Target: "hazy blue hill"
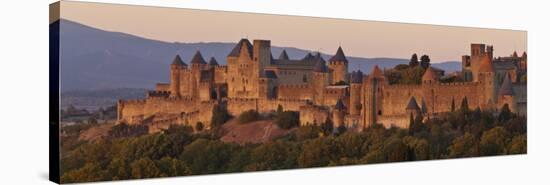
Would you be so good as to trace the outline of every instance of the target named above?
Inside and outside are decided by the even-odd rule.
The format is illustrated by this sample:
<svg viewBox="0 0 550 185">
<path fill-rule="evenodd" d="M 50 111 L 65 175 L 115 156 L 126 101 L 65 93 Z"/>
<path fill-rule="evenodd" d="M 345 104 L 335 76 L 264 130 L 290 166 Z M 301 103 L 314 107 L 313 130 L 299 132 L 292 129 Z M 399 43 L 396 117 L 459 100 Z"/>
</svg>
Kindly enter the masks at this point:
<svg viewBox="0 0 550 185">
<path fill-rule="evenodd" d="M 206 60 L 213 56 L 221 64 L 225 64 L 226 56 L 236 43 L 172 43 L 143 38 L 124 33 L 105 31 L 67 20 L 61 20 L 60 53 L 62 91 L 81 90 L 91 90 L 115 88 L 140 88 L 153 89 L 156 82 L 167 82 L 169 78 L 169 65 L 176 54 L 180 54 L 185 63 L 189 63 L 190 59 L 197 49 L 201 51 Z M 367 58 L 347 57 L 350 61 L 350 70 L 360 69 L 368 73 L 374 65 L 387 68 L 400 64 L 408 63 L 408 59 L 378 58 Z M 273 57 L 278 57 L 283 48 L 286 49 L 291 58 L 301 58 L 309 51 L 295 48 L 272 46 Z M 440 68 L 452 71 L 460 69 L 460 64 L 456 62 L 434 65 Z M 331 56 L 325 54 L 323 58 L 327 59 Z M 236 42 L 241 38 L 235 38 Z"/>
</svg>

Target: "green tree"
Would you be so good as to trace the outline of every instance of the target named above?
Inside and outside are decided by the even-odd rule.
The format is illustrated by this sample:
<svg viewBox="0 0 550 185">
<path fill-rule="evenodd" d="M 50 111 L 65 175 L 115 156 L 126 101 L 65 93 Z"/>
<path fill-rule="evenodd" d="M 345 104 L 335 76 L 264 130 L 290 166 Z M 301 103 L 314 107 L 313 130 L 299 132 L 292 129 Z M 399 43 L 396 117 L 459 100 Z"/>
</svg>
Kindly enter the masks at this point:
<svg viewBox="0 0 550 185">
<path fill-rule="evenodd" d="M 283 112 L 284 110 L 282 106 L 282 105 L 279 104 L 277 108 L 277 114 L 279 114 Z"/>
<path fill-rule="evenodd" d="M 500 113 L 498 117 L 498 119 L 500 123 L 504 123 L 510 120 L 512 116 L 512 114 L 508 104 L 507 103 L 503 105 L 501 109 Z"/>
<path fill-rule="evenodd" d="M 259 146 L 252 150 L 250 155 L 252 163 L 246 167 L 247 171 L 271 170 L 282 169 L 286 168 L 285 163 L 288 157 L 287 143 L 277 142 L 268 142 L 270 143 L 265 143 Z"/>
<path fill-rule="evenodd" d="M 410 122 L 412 122 L 409 127 L 409 134 L 412 135 L 419 132 L 423 131 L 425 128 L 425 126 L 422 120 L 423 120 L 423 118 L 421 114 L 418 114 L 415 119 L 412 119 L 414 115 L 410 114 Z"/>
<path fill-rule="evenodd" d="M 136 179 L 145 178 L 160 177 L 161 175 L 161 171 L 160 171 L 152 160 L 148 158 L 142 158 L 140 159 L 135 161 L 130 164 L 131 170 L 132 178 L 138 178 Z"/>
<path fill-rule="evenodd" d="M 410 65 L 404 64 L 400 64 L 396 65 L 393 69 L 399 71 L 404 70 L 410 68 Z"/>
<path fill-rule="evenodd" d="M 403 143 L 401 139 L 394 137 L 393 137 L 384 142 L 383 152 L 384 150 L 384 155 L 386 156 L 387 162 L 391 162 L 406 161 L 409 159 L 408 150 L 407 146 Z"/>
<path fill-rule="evenodd" d="M 418 66 L 419 64 L 418 57 L 416 53 L 414 53 L 411 57 L 409 64 L 409 66 L 414 67 Z"/>
<path fill-rule="evenodd" d="M 422 55 L 420 59 L 420 66 L 422 66 L 422 68 L 427 69 L 430 65 L 430 59 L 428 55 Z"/>
<path fill-rule="evenodd" d="M 527 136 L 524 134 L 516 136 L 511 140 L 511 141 L 508 146 L 508 154 L 523 154 L 527 153 Z"/>
<path fill-rule="evenodd" d="M 299 112 L 291 111 L 283 111 L 285 112 L 278 113 L 278 114 L 275 119 L 275 123 L 281 128 L 286 129 L 288 129 L 299 126 Z"/>
<path fill-rule="evenodd" d="M 62 183 L 86 182 L 108 180 L 108 171 L 104 170 L 100 165 L 99 163 L 88 163 L 83 166 L 83 167 L 78 169 L 72 170 L 62 175 L 61 179 L 60 179 Z"/>
<path fill-rule="evenodd" d="M 465 113 L 469 112 L 469 108 L 468 101 L 467 97 L 465 97 L 462 99 L 461 106 L 461 112 Z"/>
<path fill-rule="evenodd" d="M 117 157 L 112 159 L 107 167 L 108 170 L 110 175 L 111 175 L 111 179 L 118 180 L 128 179 L 131 177 L 131 173 L 130 168 L 128 164 L 128 162 L 126 158 L 119 158 Z"/>
<path fill-rule="evenodd" d="M 475 136 L 467 132 L 462 136 L 454 139 L 451 146 L 450 145 L 448 149 L 449 151 L 449 157 L 453 158 L 462 157 L 472 157 L 479 156 L 479 143 Z"/>
<path fill-rule="evenodd" d="M 175 176 L 190 175 L 191 173 L 190 169 L 189 168 L 184 162 L 174 158 L 168 157 L 164 157 L 161 159 L 154 162 L 163 175 L 170 176 Z"/>
<path fill-rule="evenodd" d="M 495 155 L 499 155 L 506 154 L 506 147 L 507 141 L 510 137 L 508 132 L 502 127 L 498 126 L 500 127 L 495 127 L 487 131 L 483 132 L 483 134 L 480 141 L 480 153 L 482 156 Z"/>
<path fill-rule="evenodd" d="M 321 128 L 326 136 L 327 135 L 328 135 L 332 133 L 333 129 L 333 123 L 329 116 L 328 115 L 324 123 L 321 124 Z"/>
<path fill-rule="evenodd" d="M 199 174 L 220 173 L 225 171 L 229 162 L 231 158 L 232 152 L 232 146 L 224 143 L 218 140 L 210 140 L 201 138 L 196 140 L 190 144 L 186 146 L 183 152 L 179 158 L 188 165 L 190 169 L 192 174 Z"/>
<path fill-rule="evenodd" d="M 306 140 L 303 145 L 301 152 L 298 158 L 298 163 L 300 167 L 314 167 L 327 166 L 330 160 L 332 141 L 331 137 L 321 138 L 310 140 Z"/>
<path fill-rule="evenodd" d="M 211 126 L 214 128 L 218 128 L 231 118 L 231 116 L 225 107 L 225 106 L 220 105 L 216 105 L 213 109 L 211 121 Z"/>
<path fill-rule="evenodd" d="M 240 114 L 238 118 L 238 122 L 241 124 L 249 123 L 255 121 L 259 120 L 260 118 L 260 114 L 255 110 L 251 110 L 253 109 L 246 111 Z"/>
<path fill-rule="evenodd" d="M 315 125 L 305 125 L 307 126 L 302 126 L 297 129 L 296 132 L 296 137 L 298 141 L 302 141 L 319 137 L 320 133 L 323 133 L 323 131 L 319 126 Z"/>
<path fill-rule="evenodd" d="M 404 144 L 412 151 L 414 155 L 410 157 L 410 160 L 425 160 L 429 159 L 429 154 L 430 156 L 429 149 L 429 144 L 427 140 L 422 138 L 419 138 L 411 136 L 407 136 L 402 139 Z"/>
</svg>

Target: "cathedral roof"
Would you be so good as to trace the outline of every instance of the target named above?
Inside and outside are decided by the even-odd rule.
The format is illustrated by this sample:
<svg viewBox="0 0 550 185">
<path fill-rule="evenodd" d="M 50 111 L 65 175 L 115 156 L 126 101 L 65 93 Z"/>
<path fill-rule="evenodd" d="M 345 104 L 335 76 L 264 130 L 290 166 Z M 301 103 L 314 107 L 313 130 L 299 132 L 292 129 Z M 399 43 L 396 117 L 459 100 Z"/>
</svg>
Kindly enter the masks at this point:
<svg viewBox="0 0 550 185">
<path fill-rule="evenodd" d="M 289 60 L 289 57 L 286 51 L 287 50 L 283 50 L 280 55 L 278 59 L 281 60 Z"/>
<path fill-rule="evenodd" d="M 301 60 L 311 60 L 315 57 L 310 53 L 308 53 L 308 55 L 307 53 L 305 57 L 304 55 L 304 58 Z"/>
<path fill-rule="evenodd" d="M 341 47 L 339 46 L 336 53 L 333 57 L 331 57 L 329 61 L 341 61 L 348 62 L 348 61 Z"/>
<path fill-rule="evenodd" d="M 515 95 L 511 82 L 510 76 L 511 75 L 507 74 L 499 90 L 499 94 L 500 96 L 507 95 Z"/>
<path fill-rule="evenodd" d="M 408 104 L 406 108 L 406 110 L 420 110 L 420 109 L 414 97 L 410 97 L 412 98 L 410 99 Z"/>
<path fill-rule="evenodd" d="M 315 56 L 314 55 L 313 60 L 318 61 L 320 61 L 325 62 L 325 61 L 319 52 L 317 52 Z"/>
<path fill-rule="evenodd" d="M 351 83 L 362 83 L 363 77 L 363 75 L 362 71 L 358 70 L 359 71 L 353 71 L 351 74 L 350 79 Z"/>
<path fill-rule="evenodd" d="M 439 79 L 438 75 L 431 66 L 427 68 L 422 78 L 423 81 L 437 81 Z"/>
<path fill-rule="evenodd" d="M 206 64 L 206 63 L 199 50 L 198 49 L 191 60 L 191 64 Z"/>
<path fill-rule="evenodd" d="M 252 45 L 248 39 L 243 38 L 237 43 L 228 56 L 237 57 L 239 57 L 240 56 L 241 48 L 244 47 L 247 49 L 248 54 L 251 59 L 253 55 L 252 54 L 253 49 Z"/>
<path fill-rule="evenodd" d="M 188 65 L 184 63 L 179 55 L 175 55 L 177 56 L 173 59 L 172 65 L 179 65 L 186 66 Z"/>
<path fill-rule="evenodd" d="M 492 60 L 489 55 L 484 55 L 481 60 L 481 63 L 479 68 L 479 72 L 494 72 L 494 68 L 492 64 Z"/>
<path fill-rule="evenodd" d="M 325 66 L 325 62 L 323 58 L 319 56 L 319 53 L 318 56 L 314 57 L 313 59 L 314 59 L 316 63 L 313 70 L 315 72 L 327 72 L 328 70 L 326 64 Z"/>
<path fill-rule="evenodd" d="M 209 60 L 209 65 L 214 66 L 218 66 L 219 65 L 217 61 L 214 57 L 211 57 L 210 62 Z"/>
<path fill-rule="evenodd" d="M 335 109 L 340 110 L 345 110 L 345 105 L 344 105 L 342 100 L 340 99 L 339 98 L 335 106 Z"/>
</svg>

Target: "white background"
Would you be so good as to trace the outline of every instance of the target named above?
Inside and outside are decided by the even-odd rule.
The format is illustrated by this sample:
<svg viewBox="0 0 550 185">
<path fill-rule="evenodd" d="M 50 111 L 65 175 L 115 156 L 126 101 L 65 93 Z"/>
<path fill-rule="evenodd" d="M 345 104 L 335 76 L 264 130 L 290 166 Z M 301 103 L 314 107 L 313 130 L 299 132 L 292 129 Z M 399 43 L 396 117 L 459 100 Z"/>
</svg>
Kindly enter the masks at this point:
<svg viewBox="0 0 550 185">
<path fill-rule="evenodd" d="M 267 13 L 402 22 L 528 30 L 529 83 L 528 88 L 528 155 L 420 162 L 414 162 L 346 167 L 249 173 L 124 181 L 117 184 L 259 184 L 406 184 L 549 184 L 550 165 L 548 112 L 550 105 L 548 95 L 550 61 L 547 59 L 550 54 L 548 45 L 549 41 L 550 7 L 543 0 L 535 1 L 524 0 L 508 1 L 458 0 L 451 2 L 440 0 L 380 0 L 370 1 L 332 0 L 328 1 L 284 0 L 164 0 L 96 0 L 96 2 L 106 2 L 162 6 Z M 47 181 L 48 173 L 48 5 L 52 0 L 14 0 L 2 2 L 0 11 L 0 184 L 53 184 Z"/>
</svg>

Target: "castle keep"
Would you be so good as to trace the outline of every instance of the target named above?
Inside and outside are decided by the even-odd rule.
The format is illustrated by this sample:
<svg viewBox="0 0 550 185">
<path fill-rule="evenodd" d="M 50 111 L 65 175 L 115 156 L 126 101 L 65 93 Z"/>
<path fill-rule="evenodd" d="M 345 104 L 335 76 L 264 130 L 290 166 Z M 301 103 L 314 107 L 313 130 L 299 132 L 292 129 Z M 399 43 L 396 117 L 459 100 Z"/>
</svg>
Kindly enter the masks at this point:
<svg viewBox="0 0 550 185">
<path fill-rule="evenodd" d="M 222 66 L 213 58 L 206 60 L 198 50 L 187 64 L 177 55 L 170 66 L 170 82 L 156 84 L 156 90 L 148 92 L 145 99 L 135 100 L 119 100 L 118 105 L 118 121 L 130 124 L 148 124 L 151 133 L 167 128 L 170 124 L 185 124 L 195 127 L 200 121 L 208 130 L 214 106 L 225 106 L 229 113 L 236 116 L 245 111 L 253 109 L 259 112 L 273 112 L 280 106 L 287 110 L 299 112 L 301 125 L 324 123 L 328 119 L 332 120 L 334 127 L 344 126 L 352 130 L 361 130 L 375 123 L 382 124 L 387 127 L 408 127 L 410 115 L 428 117 L 451 111 L 453 104 L 459 105 L 462 99 L 466 98 L 471 109 L 478 108 L 497 111 L 506 103 L 514 113 L 526 114 L 526 84 L 519 82 L 519 78 L 527 71 L 527 57 L 525 53 L 520 57 L 515 53 L 509 57 L 493 58 L 493 47 L 480 44 L 471 44 L 471 54 L 462 57 L 462 75 L 467 82 L 445 83 L 440 82 L 441 74 L 431 67 L 427 68 L 422 78 L 422 83 L 417 85 L 389 84 L 382 70 L 376 66 L 368 75 L 360 71 L 348 72 L 348 61 L 342 48 L 338 48 L 335 54 L 327 61 L 318 53 L 309 53 L 301 59 L 290 59 L 285 50 L 276 58 L 272 57 L 270 40 L 254 40 L 252 44 L 248 39 L 241 39 L 227 56 L 227 66 Z"/>
</svg>

